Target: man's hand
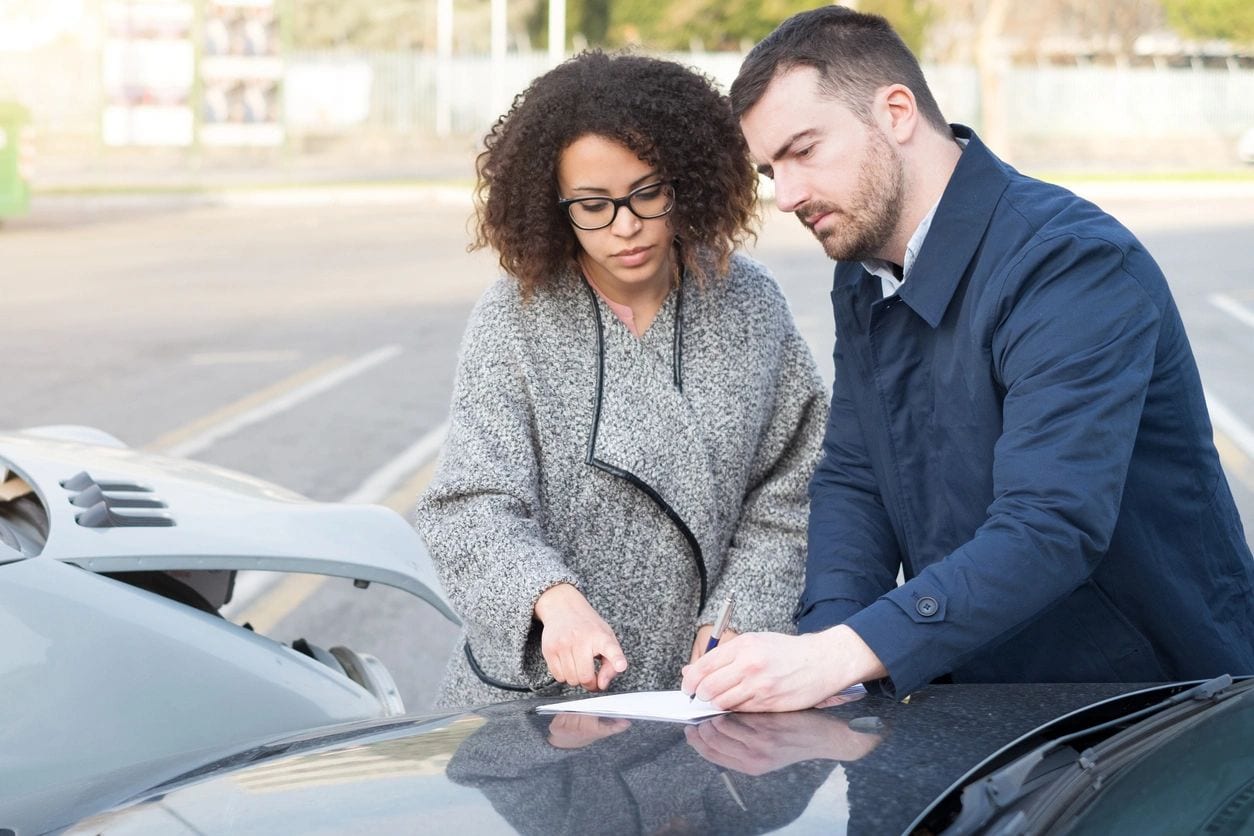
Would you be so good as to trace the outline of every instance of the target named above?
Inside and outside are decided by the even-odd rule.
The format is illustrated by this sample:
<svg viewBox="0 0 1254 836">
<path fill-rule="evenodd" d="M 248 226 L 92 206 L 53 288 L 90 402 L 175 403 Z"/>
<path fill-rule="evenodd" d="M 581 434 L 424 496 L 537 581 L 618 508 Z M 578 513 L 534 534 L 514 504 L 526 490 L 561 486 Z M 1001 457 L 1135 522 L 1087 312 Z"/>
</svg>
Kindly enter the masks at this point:
<svg viewBox="0 0 1254 836">
<path fill-rule="evenodd" d="M 888 673 L 879 659 L 852 629 L 844 625 L 838 625 L 821 633 L 793 636 L 771 633 L 749 633 L 717 648 L 683 669 L 682 690 L 723 708 L 739 711 L 789 711 L 816 706 L 850 685 L 883 677 Z"/>
<path fill-rule="evenodd" d="M 557 714 L 550 723 L 548 741 L 553 747 L 561 749 L 576 749 L 626 730 L 632 723 L 626 719 L 574 714 Z"/>
<path fill-rule="evenodd" d="M 699 627 L 697 631 L 690 657 L 690 664 L 700 658 L 704 653 L 713 629 L 712 625 L 706 624 Z M 720 645 L 730 640 L 739 634 L 727 627 L 720 638 Z"/>
<path fill-rule="evenodd" d="M 823 712 L 807 711 L 785 714 L 726 714 L 685 729 L 687 743 L 709 762 L 749 775 L 759 776 L 804 760 L 825 759 L 847 762 L 859 760 L 879 745 L 882 738 L 879 734 L 857 732 L 850 729 L 846 720 Z"/>
<path fill-rule="evenodd" d="M 616 675 L 626 670 L 627 660 L 613 631 L 574 586 L 564 583 L 553 586 L 541 595 L 534 608 L 535 614 L 542 624 L 541 649 L 550 673 L 558 682 L 581 686 L 590 691 L 604 690 Z M 599 672 L 595 663 L 598 657 L 601 661 Z"/>
</svg>

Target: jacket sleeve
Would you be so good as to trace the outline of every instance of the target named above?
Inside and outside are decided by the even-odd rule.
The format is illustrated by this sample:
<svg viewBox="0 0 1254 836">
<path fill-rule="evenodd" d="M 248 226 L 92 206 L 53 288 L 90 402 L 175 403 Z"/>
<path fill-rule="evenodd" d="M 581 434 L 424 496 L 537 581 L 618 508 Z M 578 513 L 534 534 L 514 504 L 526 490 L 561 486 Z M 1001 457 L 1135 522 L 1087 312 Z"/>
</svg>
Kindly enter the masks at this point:
<svg viewBox="0 0 1254 836">
<path fill-rule="evenodd" d="M 806 488 L 817 458 L 826 411 L 820 380 L 811 354 L 784 307 L 788 331 L 784 339 L 770 414 L 754 454 L 749 481 L 728 551 L 699 623 L 712 623 L 729 592 L 737 598 L 731 627 L 740 632 L 765 630 L 792 632 L 792 619 L 801 586 L 805 560 Z"/>
<path fill-rule="evenodd" d="M 539 685 L 548 674 L 538 647 L 539 625 L 532 619 L 535 602 L 546 589 L 563 582 L 578 585 L 578 580 L 545 540 L 539 503 L 536 436 L 528 388 L 516 359 L 523 355 L 517 317 L 518 293 L 503 281 L 491 288 L 473 311 L 461 348 L 449 418 L 449 429 L 435 477 L 417 504 L 416 525 L 426 542 L 441 581 L 453 605 L 465 622 L 469 644 L 487 674 L 518 685 Z"/>
<path fill-rule="evenodd" d="M 1007 270 L 989 342 L 993 376 L 1004 391 L 1002 427 L 993 456 L 993 499 L 984 522 L 969 541 L 847 621 L 887 666 L 894 691 L 905 694 L 1017 631 L 1084 583 L 1109 547 L 1154 362 L 1161 314 L 1149 293 L 1125 267 L 1123 250 L 1105 240 L 1066 235 L 1042 241 L 1024 252 Z"/>
<path fill-rule="evenodd" d="M 797 611 L 798 632 L 817 632 L 841 623 L 895 587 L 901 563 L 901 554 L 873 469 L 849 389 L 856 384 L 854 369 L 837 336 L 834 354 L 834 385 L 821 458 L 809 487 L 810 506 L 805 587 Z"/>
</svg>

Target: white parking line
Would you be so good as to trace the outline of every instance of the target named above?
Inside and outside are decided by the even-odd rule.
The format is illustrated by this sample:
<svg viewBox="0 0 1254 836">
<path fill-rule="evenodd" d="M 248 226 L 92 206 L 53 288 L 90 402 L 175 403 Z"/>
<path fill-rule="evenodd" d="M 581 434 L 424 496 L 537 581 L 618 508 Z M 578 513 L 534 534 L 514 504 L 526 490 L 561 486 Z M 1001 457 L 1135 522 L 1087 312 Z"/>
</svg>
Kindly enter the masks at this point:
<svg viewBox="0 0 1254 836">
<path fill-rule="evenodd" d="M 1207 296 L 1208 300 L 1211 304 L 1227 313 L 1248 326 L 1254 328 L 1254 313 L 1238 302 L 1227 295 L 1215 293 Z"/>
<path fill-rule="evenodd" d="M 398 456 L 367 477 L 359 487 L 343 498 L 342 502 L 357 503 L 377 503 L 386 498 L 395 486 L 431 461 L 439 451 L 448 429 L 448 423 L 444 422 L 424 435 Z M 231 601 L 221 609 L 226 618 L 234 619 L 247 609 L 286 576 L 278 572 L 240 571 L 237 575 Z M 318 582 L 301 588 L 301 602 L 322 584 Z"/>
<path fill-rule="evenodd" d="M 402 350 L 400 346 L 392 345 L 371 352 L 352 362 L 339 367 L 281 395 L 214 425 L 195 435 L 163 449 L 163 453 L 176 457 L 187 457 L 203 451 L 218 441 L 246 427 L 268 419 L 336 386 L 400 354 Z"/>
<path fill-rule="evenodd" d="M 437 454 L 443 442 L 448 429 L 448 423 L 444 422 L 423 436 L 389 463 L 372 474 L 355 490 L 343 498 L 344 503 L 378 503 L 389 495 L 393 488 L 404 479 L 422 467 Z"/>
</svg>

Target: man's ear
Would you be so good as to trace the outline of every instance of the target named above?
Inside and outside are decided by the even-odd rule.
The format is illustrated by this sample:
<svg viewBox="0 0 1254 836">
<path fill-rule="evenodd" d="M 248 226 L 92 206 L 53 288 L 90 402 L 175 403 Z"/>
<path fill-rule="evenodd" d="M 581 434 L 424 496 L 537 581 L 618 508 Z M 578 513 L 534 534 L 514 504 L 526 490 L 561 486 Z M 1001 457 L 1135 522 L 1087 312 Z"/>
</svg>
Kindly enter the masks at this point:
<svg viewBox="0 0 1254 836">
<path fill-rule="evenodd" d="M 918 126 L 920 117 L 914 95 L 909 88 L 901 84 L 893 84 L 881 89 L 877 94 L 876 101 L 887 131 L 896 139 L 898 144 L 904 144 L 910 140 Z"/>
</svg>

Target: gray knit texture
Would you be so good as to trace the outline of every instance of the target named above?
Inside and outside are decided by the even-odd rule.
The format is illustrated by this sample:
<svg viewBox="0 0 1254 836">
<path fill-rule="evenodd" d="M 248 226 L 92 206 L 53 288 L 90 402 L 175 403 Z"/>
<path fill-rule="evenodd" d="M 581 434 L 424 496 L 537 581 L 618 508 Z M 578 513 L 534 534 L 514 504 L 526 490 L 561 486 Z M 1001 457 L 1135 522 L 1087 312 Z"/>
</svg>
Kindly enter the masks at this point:
<svg viewBox="0 0 1254 836">
<path fill-rule="evenodd" d="M 504 682 L 534 689 L 549 681 L 532 608 L 543 591 L 563 581 L 575 585 L 617 634 L 630 666 L 610 685 L 613 691 L 677 688 L 699 624 L 711 623 L 724 598 L 735 594 L 735 631 L 789 631 L 804 574 L 807 485 L 819 455 L 828 410 L 818 372 L 777 285 L 761 265 L 737 253 L 727 275 L 701 286 L 685 277 L 682 293 L 672 292 L 648 330 L 637 340 L 573 272 L 525 302 L 515 281 L 501 278 L 475 306 L 462 343 L 446 441 L 434 479 L 419 501 L 417 519 L 445 589 L 467 627 L 465 636 L 485 674 Z M 486 704 L 519 696 L 480 681 L 459 649 L 451 660 L 436 704 L 446 706 Z M 699 612 L 700 581 L 691 549 L 675 523 L 637 485 L 587 463 L 595 429 L 595 459 L 638 476 L 671 506 L 699 541 L 708 575 L 708 601 Z M 674 383 L 674 340 L 677 306 L 682 323 L 682 391 Z M 597 417 L 598 309 L 604 344 L 604 379 Z M 579 693 L 578 689 L 550 688 L 548 695 Z"/>
</svg>

